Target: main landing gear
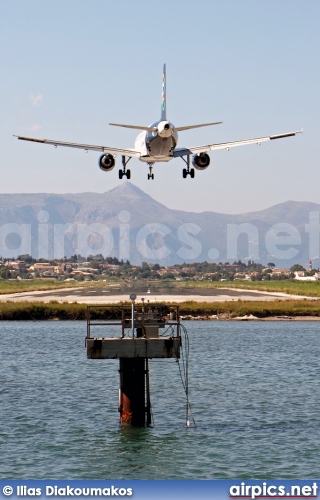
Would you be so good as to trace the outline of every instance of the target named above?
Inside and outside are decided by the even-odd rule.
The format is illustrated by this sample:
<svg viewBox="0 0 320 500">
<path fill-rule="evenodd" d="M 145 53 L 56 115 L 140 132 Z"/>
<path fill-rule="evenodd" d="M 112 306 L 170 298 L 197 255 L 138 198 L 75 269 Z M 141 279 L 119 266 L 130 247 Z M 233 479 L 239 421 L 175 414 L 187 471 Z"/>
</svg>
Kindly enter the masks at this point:
<svg viewBox="0 0 320 500">
<path fill-rule="evenodd" d="M 149 167 L 148 180 L 150 179 L 154 180 L 154 174 L 152 172 L 153 167 L 154 163 L 148 163 Z"/>
<path fill-rule="evenodd" d="M 127 180 L 130 180 L 131 176 L 131 172 L 129 168 L 127 171 L 126 166 L 129 161 L 130 161 L 131 157 L 128 157 L 128 160 L 123 154 L 122 159 L 122 163 L 123 167 L 122 171 L 120 168 L 119 173 L 119 179 L 122 179 L 124 175 L 125 176 L 127 177 Z"/>
<path fill-rule="evenodd" d="M 191 168 L 190 170 L 190 155 L 188 155 L 187 157 L 187 161 L 184 157 L 181 157 L 184 162 L 186 163 L 187 167 L 188 168 L 184 168 L 182 172 L 182 175 L 185 180 L 189 174 L 192 179 L 195 177 L 195 172 L 194 168 Z"/>
</svg>

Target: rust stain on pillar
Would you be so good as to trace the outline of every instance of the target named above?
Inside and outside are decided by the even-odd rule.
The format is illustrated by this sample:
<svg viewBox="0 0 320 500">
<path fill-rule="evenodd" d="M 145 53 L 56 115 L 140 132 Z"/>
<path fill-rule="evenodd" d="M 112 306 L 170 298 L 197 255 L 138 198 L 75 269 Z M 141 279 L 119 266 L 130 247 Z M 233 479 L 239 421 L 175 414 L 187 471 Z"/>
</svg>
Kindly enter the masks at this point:
<svg viewBox="0 0 320 500">
<path fill-rule="evenodd" d="M 121 392 L 120 407 L 120 415 L 121 423 L 131 424 L 137 426 L 144 426 L 146 422 L 145 388 L 145 358 L 120 358 L 120 388 Z"/>
</svg>

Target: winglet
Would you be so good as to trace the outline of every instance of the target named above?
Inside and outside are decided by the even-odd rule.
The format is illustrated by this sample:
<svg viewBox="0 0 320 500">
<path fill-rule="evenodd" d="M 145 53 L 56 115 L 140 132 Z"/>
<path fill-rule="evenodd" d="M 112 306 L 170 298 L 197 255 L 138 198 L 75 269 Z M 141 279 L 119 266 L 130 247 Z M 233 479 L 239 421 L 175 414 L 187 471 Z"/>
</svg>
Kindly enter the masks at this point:
<svg viewBox="0 0 320 500">
<path fill-rule="evenodd" d="M 161 121 L 166 121 L 166 65 L 165 63 L 163 67 L 162 84 L 162 95 L 161 114 Z"/>
</svg>

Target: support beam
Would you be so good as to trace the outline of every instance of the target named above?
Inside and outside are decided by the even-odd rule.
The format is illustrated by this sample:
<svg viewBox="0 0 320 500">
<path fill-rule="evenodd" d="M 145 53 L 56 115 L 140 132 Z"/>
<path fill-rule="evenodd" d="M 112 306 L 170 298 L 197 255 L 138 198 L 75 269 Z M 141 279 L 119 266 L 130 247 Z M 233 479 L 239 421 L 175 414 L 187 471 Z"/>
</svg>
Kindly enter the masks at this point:
<svg viewBox="0 0 320 500">
<path fill-rule="evenodd" d="M 137 338 L 86 338 L 87 357 L 93 359 L 137 358 L 180 358 L 180 337 L 172 337 L 150 338 L 139 337 Z M 158 328 L 150 326 L 144 329 L 150 337 L 158 333 Z M 139 328 L 137 328 L 137 334 L 140 335 Z"/>
</svg>

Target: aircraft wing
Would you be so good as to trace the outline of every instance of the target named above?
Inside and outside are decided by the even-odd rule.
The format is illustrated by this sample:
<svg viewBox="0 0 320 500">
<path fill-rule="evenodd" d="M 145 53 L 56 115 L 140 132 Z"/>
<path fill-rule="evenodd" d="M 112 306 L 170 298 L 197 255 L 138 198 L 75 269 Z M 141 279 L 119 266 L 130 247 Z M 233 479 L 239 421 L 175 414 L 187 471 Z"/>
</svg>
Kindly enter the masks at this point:
<svg viewBox="0 0 320 500">
<path fill-rule="evenodd" d="M 199 146 L 187 148 L 176 148 L 173 153 L 173 156 L 176 157 L 186 156 L 192 154 L 196 154 L 203 153 L 220 149 L 224 149 L 228 150 L 233 147 L 251 144 L 256 144 L 260 145 L 261 143 L 266 141 L 289 137 L 294 136 L 299 133 L 302 133 L 303 130 L 299 131 L 270 136 L 265 137 L 257 138 L 225 143 L 211 144 L 204 146 Z"/>
<path fill-rule="evenodd" d="M 140 158 L 141 155 L 139 151 L 132 149 L 125 149 L 115 148 L 104 146 L 91 145 L 75 143 L 59 141 L 44 139 L 40 139 L 21 136 L 14 136 L 21 140 L 23 140 L 40 143 L 52 145 L 56 147 L 58 146 L 62 146 L 81 149 L 95 151 L 99 151 L 104 153 L 108 153 L 116 155 L 122 155 L 132 157 L 136 157 Z"/>
</svg>

